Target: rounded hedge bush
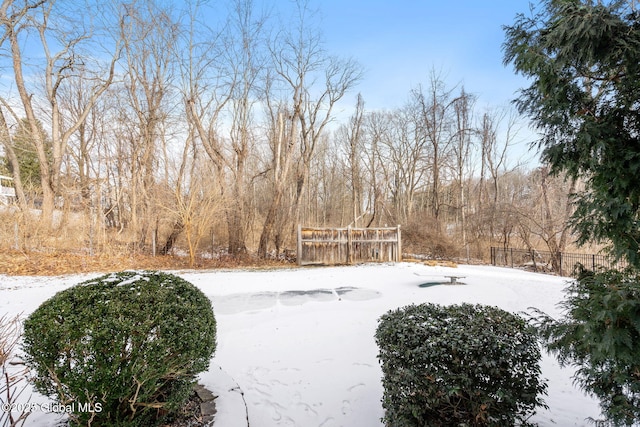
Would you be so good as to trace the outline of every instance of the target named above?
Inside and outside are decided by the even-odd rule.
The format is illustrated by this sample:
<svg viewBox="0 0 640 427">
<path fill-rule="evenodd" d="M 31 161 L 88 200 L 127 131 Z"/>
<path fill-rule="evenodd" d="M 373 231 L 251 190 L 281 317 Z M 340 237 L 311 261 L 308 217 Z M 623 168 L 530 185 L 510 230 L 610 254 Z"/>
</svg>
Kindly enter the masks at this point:
<svg viewBox="0 0 640 427">
<path fill-rule="evenodd" d="M 448 306 L 421 304 L 394 310 L 382 316 L 376 334 L 376 340 L 380 350 L 378 357 L 382 365 L 384 390 L 383 403 L 385 414 L 383 420 L 388 427 L 431 426 L 495 426 L 526 425 L 526 420 L 535 412 L 535 408 L 544 404 L 539 396 L 546 393 L 546 384 L 540 380 L 540 352 L 535 334 L 522 318 L 495 307 L 467 304 Z"/>
<path fill-rule="evenodd" d="M 35 371 L 35 386 L 38 391 L 56 399 L 60 409 L 69 413 L 72 424 L 100 426 L 110 425 L 145 426 L 157 425 L 180 408 L 191 392 L 197 374 L 207 369 L 216 346 L 216 324 L 210 300 L 192 284 L 174 275 L 150 271 L 137 272 L 128 271 L 101 276 L 60 292 L 42 304 L 24 323 L 24 347 L 27 365 Z"/>
</svg>

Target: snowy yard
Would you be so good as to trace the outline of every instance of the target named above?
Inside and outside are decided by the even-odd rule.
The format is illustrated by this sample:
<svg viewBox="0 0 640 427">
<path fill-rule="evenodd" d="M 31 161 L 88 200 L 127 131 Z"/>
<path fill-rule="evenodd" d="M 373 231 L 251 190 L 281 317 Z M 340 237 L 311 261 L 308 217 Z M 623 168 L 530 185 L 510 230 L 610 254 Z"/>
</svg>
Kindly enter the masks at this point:
<svg viewBox="0 0 640 427">
<path fill-rule="evenodd" d="M 219 395 L 216 427 L 246 426 L 246 410 L 237 386 L 244 392 L 251 427 L 291 426 L 308 427 L 382 427 L 381 399 L 383 391 L 374 335 L 379 317 L 388 310 L 414 303 L 428 302 L 450 304 L 466 302 L 494 305 L 512 312 L 526 311 L 531 305 L 553 315 L 558 315 L 557 303 L 562 299 L 566 278 L 486 266 L 432 267 L 420 264 L 401 263 L 393 265 L 367 265 L 352 267 L 311 268 L 271 271 L 250 271 L 174 272 L 202 289 L 213 301 L 218 327 L 218 347 L 209 372 L 201 374 L 201 382 Z M 547 410 L 542 410 L 530 420 L 541 426 L 585 426 L 587 417 L 598 417 L 600 412 L 596 401 L 586 396 L 572 385 L 572 370 L 559 368 L 553 358 L 545 355 L 542 361 L 542 376 L 548 380 Z M 77 275 L 60 277 L 0 277 L 0 315 L 29 314 L 41 303 L 59 291 L 96 275 Z M 26 426 L 48 426 L 56 423 L 56 415 L 36 411 L 27 420 Z M 443 285 L 419 287 L 423 282 L 448 281 L 447 275 L 465 276 L 460 286 Z M 31 402 L 47 402 L 46 398 L 33 394 Z M 27 400 L 31 391 L 27 390 L 21 399 Z"/>
</svg>

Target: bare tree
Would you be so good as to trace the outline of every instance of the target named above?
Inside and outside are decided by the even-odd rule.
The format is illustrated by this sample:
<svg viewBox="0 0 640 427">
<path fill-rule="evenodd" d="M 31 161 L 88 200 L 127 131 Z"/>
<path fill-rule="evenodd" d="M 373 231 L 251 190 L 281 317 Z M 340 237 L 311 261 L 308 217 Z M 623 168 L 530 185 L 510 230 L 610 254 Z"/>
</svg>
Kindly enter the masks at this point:
<svg viewBox="0 0 640 427">
<path fill-rule="evenodd" d="M 571 235 L 569 225 L 569 221 L 574 209 L 571 196 L 576 190 L 579 182 L 575 179 L 568 179 L 563 176 L 550 176 L 548 164 L 529 172 L 531 190 L 518 211 L 520 226 L 523 231 L 523 235 L 529 237 L 525 243 L 529 247 L 534 247 L 533 237 L 542 240 L 551 254 L 551 268 L 555 271 L 560 272 L 561 262 L 561 253 L 565 251 Z"/>
<path fill-rule="evenodd" d="M 393 220 L 400 223 L 405 223 L 411 218 L 418 206 L 416 199 L 417 195 L 425 193 L 426 177 L 428 175 L 430 166 L 425 148 L 427 143 L 414 108 L 410 104 L 391 113 L 389 125 L 382 137 L 379 149 L 381 167 L 385 173 L 386 190 L 393 205 L 394 216 Z"/>
<path fill-rule="evenodd" d="M 266 16 L 257 16 L 253 0 L 236 0 L 233 4 L 230 23 L 231 33 L 234 37 L 230 44 L 231 48 L 230 64 L 234 72 L 236 83 L 230 103 L 231 117 L 231 128 L 229 134 L 230 145 L 228 167 L 230 172 L 232 193 L 231 202 L 226 214 L 229 232 L 229 247 L 231 253 L 238 253 L 247 251 L 245 231 L 248 225 L 247 200 L 247 188 L 249 180 L 248 160 L 253 153 L 256 139 L 253 133 L 255 105 L 263 95 L 261 83 L 264 78 L 266 62 L 263 32 Z"/>
<path fill-rule="evenodd" d="M 261 257 L 266 256 L 276 220 L 276 214 L 281 206 L 283 188 L 277 188 L 291 165 L 294 146 L 297 147 L 299 160 L 295 166 L 295 194 L 290 218 L 294 226 L 300 219 L 300 206 L 309 174 L 313 155 L 327 125 L 331 120 L 333 107 L 361 77 L 361 67 L 351 59 L 346 60 L 328 56 L 324 53 L 318 32 L 309 25 L 310 12 L 307 1 L 296 1 L 297 15 L 296 25 L 291 32 L 283 32 L 274 42 L 271 49 L 277 85 L 289 94 L 290 102 L 270 102 L 270 114 L 273 139 L 273 163 L 280 167 L 283 151 L 285 168 L 278 171 L 274 198 L 267 214 L 261 235 L 258 252 Z M 314 81 L 322 76 L 321 83 Z"/>
<path fill-rule="evenodd" d="M 316 99 L 312 98 L 311 87 L 303 87 L 304 93 L 304 100 L 297 116 L 300 126 L 300 160 L 296 169 L 296 193 L 292 218 L 295 224 L 300 222 L 300 205 L 310 171 L 310 165 L 318 143 L 324 132 L 327 125 L 331 120 L 333 107 L 344 95 L 353 86 L 360 80 L 362 73 L 360 65 L 352 60 L 345 60 L 329 57 L 320 62 L 324 68 L 324 86 Z M 303 75 L 301 81 L 302 83 L 307 72 L 303 69 L 297 72 Z M 311 56 L 305 60 L 312 60 Z"/>
<path fill-rule="evenodd" d="M 183 59 L 184 93 L 187 118 L 194 127 L 197 136 L 213 165 L 218 176 L 229 184 L 228 189 L 222 186 L 220 196 L 228 202 L 225 213 L 227 219 L 228 249 L 232 255 L 247 251 L 245 231 L 248 225 L 247 208 L 247 187 L 251 177 L 248 168 L 248 160 L 252 154 L 255 142 L 252 131 L 255 106 L 260 99 L 261 87 L 265 64 L 263 31 L 266 16 L 257 16 L 253 0 L 236 0 L 231 5 L 230 17 L 223 30 L 215 31 L 208 29 L 204 41 L 196 26 L 197 7 L 191 11 L 191 26 L 186 52 L 187 57 Z"/>
<path fill-rule="evenodd" d="M 178 168 L 173 197 L 176 202 L 164 208 L 176 217 L 176 224 L 161 250 L 162 254 L 167 254 L 174 244 L 180 234 L 184 232 L 189 258 L 190 267 L 195 265 L 196 255 L 200 242 L 209 229 L 216 216 L 222 214 L 224 206 L 219 196 L 219 186 L 224 184 L 216 181 L 216 177 L 208 173 L 208 169 L 212 166 L 210 162 L 203 161 L 199 155 L 200 151 L 195 143 L 194 131 L 191 127 L 184 145 L 181 159 Z"/>
<path fill-rule="evenodd" d="M 347 124 L 341 126 L 337 132 L 337 137 L 341 142 L 344 151 L 346 155 L 346 166 L 351 192 L 351 225 L 357 227 L 359 221 L 366 212 L 362 212 L 363 201 L 362 165 L 364 154 L 363 128 L 364 114 L 364 101 L 360 93 L 358 94 L 355 112 L 350 118 Z"/>
<path fill-rule="evenodd" d="M 508 163 L 508 155 L 509 149 L 514 143 L 519 130 L 518 118 L 510 109 L 496 109 L 491 111 L 487 111 L 483 114 L 478 127 L 480 150 L 480 174 L 478 184 L 477 213 L 482 218 L 478 220 L 488 228 L 489 239 L 494 238 L 496 227 L 500 228 L 497 223 L 498 208 L 501 202 L 501 178 L 510 167 Z M 510 166 L 514 170 L 518 165 Z"/>
<path fill-rule="evenodd" d="M 468 243 L 466 214 L 467 212 L 467 193 L 465 188 L 465 184 L 468 173 L 468 164 L 470 161 L 470 157 L 472 145 L 472 120 L 473 104 L 475 101 L 475 97 L 465 91 L 463 86 L 459 95 L 455 100 L 453 105 L 454 111 L 454 129 L 453 144 L 452 148 L 455 160 L 454 173 L 455 178 L 458 187 L 457 216 L 460 220 L 460 224 L 462 237 L 462 242 L 467 259 L 470 255 Z"/>
<path fill-rule="evenodd" d="M 499 180 L 500 175 L 509 168 L 508 161 L 508 153 L 509 149 L 515 142 L 520 129 L 517 115 L 510 109 L 500 108 L 492 111 L 488 111 L 483 114 L 479 130 L 480 134 L 481 156 L 481 183 L 487 178 L 486 174 L 490 174 L 491 184 L 491 192 L 494 205 L 500 197 Z M 487 197 L 487 191 L 482 184 L 479 192 Z M 519 167 L 516 165 L 511 167 L 514 168 Z"/>
<path fill-rule="evenodd" d="M 297 122 L 290 119 L 285 121 L 285 116 L 290 117 L 286 104 L 280 103 L 274 106 L 271 101 L 267 96 L 267 104 L 270 117 L 269 139 L 272 157 L 270 164 L 272 184 L 272 194 L 259 240 L 258 255 L 263 258 L 267 257 L 269 243 L 276 232 L 276 246 L 279 250 L 284 222 L 282 218 L 282 208 L 284 194 L 291 167 L 296 139 Z"/>
<path fill-rule="evenodd" d="M 365 157 L 366 161 L 365 165 L 368 178 L 368 195 L 367 206 L 372 215 L 365 227 L 369 227 L 376 222 L 380 224 L 383 219 L 384 208 L 385 204 L 384 189 L 388 184 L 389 177 L 387 164 L 383 160 L 381 156 L 381 148 L 384 144 L 384 140 L 388 134 L 391 120 L 391 115 L 383 112 L 371 112 L 365 116 Z"/>
<path fill-rule="evenodd" d="M 0 24 L 3 28 L 2 41 L 3 46 L 7 43 L 12 65 L 13 77 L 24 114 L 29 125 L 40 163 L 43 199 L 41 221 L 45 225 L 52 226 L 55 197 L 60 191 L 61 168 L 69 140 L 86 119 L 93 105 L 113 81 L 116 63 L 121 48 L 118 40 L 110 49 L 110 60 L 105 64 L 93 59 L 99 56 L 88 47 L 93 41 L 91 22 L 73 22 L 83 15 L 72 14 L 70 3 L 56 2 L 52 0 L 28 1 L 4 0 L 0 8 Z M 71 77 L 87 79 L 88 100 L 80 115 L 72 120 L 61 113 L 59 100 L 61 91 Z M 21 41 L 32 30 L 36 32 L 40 50 L 38 55 L 26 62 Z M 48 157 L 44 141 L 38 131 L 38 116 L 46 116 L 50 132 L 52 155 Z M 25 77 L 24 64 L 41 59 L 42 70 Z M 43 110 L 40 114 L 37 110 L 38 101 L 42 102 Z M 43 92 L 40 99 L 37 85 L 41 85 Z M 51 46 L 60 47 L 56 53 L 52 51 Z M 93 49 L 102 47 L 94 43 Z"/>
<path fill-rule="evenodd" d="M 447 90 L 441 78 L 432 71 L 426 94 L 421 87 L 411 92 L 418 109 L 420 117 L 420 124 L 429 148 L 429 156 L 431 160 L 431 199 L 432 211 L 437 227 L 441 226 L 439 220 L 441 208 L 440 192 L 442 168 L 450 154 L 452 138 L 451 126 L 452 110 L 455 100 L 452 99 L 452 90 Z"/>
<path fill-rule="evenodd" d="M 79 127 L 75 135 L 70 139 L 68 152 L 73 161 L 74 165 L 67 165 L 67 171 L 75 170 L 82 200 L 84 209 L 89 209 L 92 203 L 91 198 L 91 186 L 90 171 L 93 160 L 94 154 L 91 150 L 94 146 L 96 135 L 95 121 L 99 119 L 96 116 L 95 104 L 86 119 Z M 87 93 L 84 87 L 86 82 L 81 79 L 70 79 L 69 84 L 61 93 L 60 99 L 61 109 L 65 110 L 69 117 L 77 118 L 82 114 L 87 102 Z"/>
<path fill-rule="evenodd" d="M 123 125 L 131 128 L 127 136 L 130 147 L 131 177 L 129 192 L 131 204 L 131 229 L 136 237 L 139 247 L 143 248 L 147 245 L 149 236 L 158 220 L 157 213 L 154 203 L 157 172 L 159 163 L 158 156 L 162 146 L 166 144 L 163 131 L 167 124 L 168 108 L 167 103 L 170 98 L 169 86 L 173 77 L 175 56 L 166 54 L 173 51 L 177 41 L 179 26 L 173 21 L 169 10 L 163 9 L 153 0 L 140 0 L 125 6 L 126 13 L 120 24 L 121 37 L 124 41 L 124 56 L 126 63 L 124 85 L 127 95 L 123 113 Z M 130 114 L 136 119 L 131 121 Z"/>
</svg>

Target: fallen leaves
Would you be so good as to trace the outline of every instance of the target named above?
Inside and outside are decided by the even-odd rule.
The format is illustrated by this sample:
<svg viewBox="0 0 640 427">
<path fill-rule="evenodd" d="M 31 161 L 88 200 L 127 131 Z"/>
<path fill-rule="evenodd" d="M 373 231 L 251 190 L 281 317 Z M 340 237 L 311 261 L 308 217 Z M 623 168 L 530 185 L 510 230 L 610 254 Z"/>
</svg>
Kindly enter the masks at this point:
<svg viewBox="0 0 640 427">
<path fill-rule="evenodd" d="M 285 268 L 294 264 L 268 260 L 261 260 L 254 257 L 243 256 L 238 258 L 230 257 L 223 257 L 219 259 L 199 259 L 195 266 L 190 266 L 188 258 L 176 256 L 124 255 L 94 255 L 63 252 L 58 251 L 50 252 L 25 252 L 9 250 L 0 252 L 0 274 L 18 276 L 43 275 L 48 276 L 95 272 L 111 272 L 135 269 L 136 270 L 148 270 L 212 269 L 221 268 Z"/>
</svg>

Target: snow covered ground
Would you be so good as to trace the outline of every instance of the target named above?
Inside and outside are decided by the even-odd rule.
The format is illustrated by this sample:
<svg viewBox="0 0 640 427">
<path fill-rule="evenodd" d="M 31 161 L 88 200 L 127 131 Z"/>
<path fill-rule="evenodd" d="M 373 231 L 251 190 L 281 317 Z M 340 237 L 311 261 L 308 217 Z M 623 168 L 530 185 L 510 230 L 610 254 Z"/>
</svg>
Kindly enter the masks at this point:
<svg viewBox="0 0 640 427">
<path fill-rule="evenodd" d="M 431 302 L 440 304 L 475 303 L 494 305 L 512 312 L 522 312 L 533 306 L 553 315 L 559 315 L 557 303 L 561 301 L 567 279 L 509 269 L 483 266 L 435 267 L 412 263 L 349 267 L 317 267 L 271 271 L 187 271 L 175 273 L 199 287 L 213 301 L 218 327 L 218 347 L 210 369 L 201 375 L 201 382 L 217 394 L 218 415 L 214 424 L 218 427 L 247 426 L 247 412 L 251 427 L 293 426 L 306 427 L 382 427 L 382 395 L 381 374 L 374 337 L 379 317 L 389 310 L 413 303 Z M 600 414 L 597 402 L 572 385 L 573 369 L 561 369 L 552 357 L 544 355 L 542 362 L 542 376 L 548 380 L 547 410 L 540 410 L 531 420 L 541 426 L 584 426 L 588 417 L 598 418 Z M 0 315 L 29 314 L 41 303 L 59 291 L 97 274 L 56 277 L 0 277 Z M 29 416 L 26 426 L 51 426 L 58 420 L 54 414 L 38 411 Z M 445 280 L 446 275 L 465 276 L 462 286 L 441 285 L 419 288 L 422 283 Z M 37 403 L 48 400 L 27 389 L 21 399 Z"/>
</svg>

